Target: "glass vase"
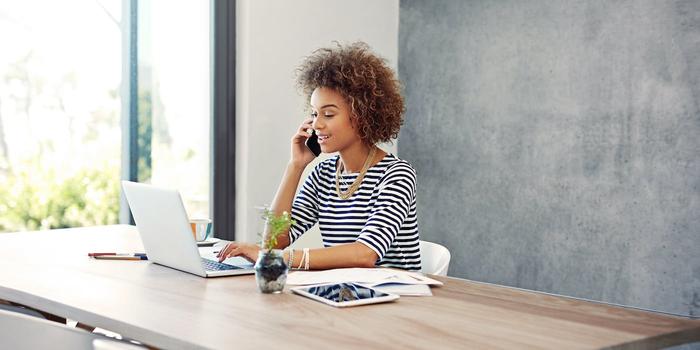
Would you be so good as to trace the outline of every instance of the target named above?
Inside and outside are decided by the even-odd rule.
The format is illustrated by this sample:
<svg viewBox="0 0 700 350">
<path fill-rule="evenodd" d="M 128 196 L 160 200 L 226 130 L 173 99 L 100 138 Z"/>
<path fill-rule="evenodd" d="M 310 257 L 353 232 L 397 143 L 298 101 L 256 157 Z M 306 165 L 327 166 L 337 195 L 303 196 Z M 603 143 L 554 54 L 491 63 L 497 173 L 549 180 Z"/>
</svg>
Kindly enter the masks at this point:
<svg viewBox="0 0 700 350">
<path fill-rule="evenodd" d="M 288 270 L 288 266 L 285 264 L 283 256 L 283 251 L 279 249 L 275 249 L 271 250 L 261 250 L 259 253 L 258 258 L 254 267 L 257 282 L 259 290 L 263 293 L 281 293 L 285 286 Z"/>
</svg>

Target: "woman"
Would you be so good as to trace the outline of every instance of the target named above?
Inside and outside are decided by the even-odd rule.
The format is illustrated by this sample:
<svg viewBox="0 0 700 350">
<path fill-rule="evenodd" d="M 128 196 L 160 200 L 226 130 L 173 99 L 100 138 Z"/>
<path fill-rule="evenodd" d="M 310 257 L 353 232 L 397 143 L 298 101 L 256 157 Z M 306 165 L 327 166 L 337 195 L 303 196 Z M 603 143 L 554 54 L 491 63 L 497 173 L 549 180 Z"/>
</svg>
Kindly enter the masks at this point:
<svg viewBox="0 0 700 350">
<path fill-rule="evenodd" d="M 296 222 L 286 234 L 278 238 L 278 248 L 285 248 L 318 222 L 325 248 L 284 251 L 284 259 L 291 268 L 326 269 L 348 267 L 391 267 L 409 270 L 420 270 L 421 266 L 416 207 L 416 171 L 406 162 L 378 148 L 375 143 L 389 141 L 397 137 L 404 113 L 404 105 L 396 75 L 383 60 L 372 53 L 366 44 L 360 42 L 344 46 L 320 49 L 307 58 L 298 71 L 297 85 L 310 100 L 310 116 L 299 127 L 291 142 L 291 157 L 271 207 L 276 214 L 288 211 Z M 309 129 L 314 129 L 323 153 L 339 152 L 336 156 L 319 163 L 305 181 L 300 193 L 294 198 L 304 168 L 316 157 L 304 144 L 310 136 Z M 254 262 L 260 249 L 257 245 L 231 242 L 218 255 L 220 262 L 231 256 L 242 256 Z"/>
</svg>

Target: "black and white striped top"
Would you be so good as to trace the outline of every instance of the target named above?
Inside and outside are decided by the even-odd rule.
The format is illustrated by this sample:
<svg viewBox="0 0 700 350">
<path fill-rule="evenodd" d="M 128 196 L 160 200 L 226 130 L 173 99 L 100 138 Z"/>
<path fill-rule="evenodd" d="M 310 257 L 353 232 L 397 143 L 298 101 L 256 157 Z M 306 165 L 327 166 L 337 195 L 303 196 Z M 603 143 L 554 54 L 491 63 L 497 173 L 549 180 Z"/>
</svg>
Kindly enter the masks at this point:
<svg viewBox="0 0 700 350">
<path fill-rule="evenodd" d="M 294 241 L 318 222 L 323 242 L 326 247 L 357 242 L 363 243 L 378 254 L 377 266 L 392 267 L 408 270 L 420 270 L 421 264 L 416 206 L 416 173 L 409 163 L 388 153 L 380 162 L 368 169 L 360 187 L 350 198 L 343 200 L 337 195 L 335 179 L 339 156 L 328 159 L 318 164 L 305 181 L 300 192 L 294 200 L 291 215 L 296 222 L 289 230 L 290 243 Z M 356 178 L 358 173 L 342 175 L 340 188 L 345 191 Z"/>
</svg>

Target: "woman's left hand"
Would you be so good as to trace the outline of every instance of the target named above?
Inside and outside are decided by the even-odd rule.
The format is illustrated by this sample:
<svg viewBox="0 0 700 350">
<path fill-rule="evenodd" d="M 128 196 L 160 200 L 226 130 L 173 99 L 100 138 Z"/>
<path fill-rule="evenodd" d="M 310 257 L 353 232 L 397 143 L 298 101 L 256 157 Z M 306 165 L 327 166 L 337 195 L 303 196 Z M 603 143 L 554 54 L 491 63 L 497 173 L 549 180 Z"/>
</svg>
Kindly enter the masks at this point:
<svg viewBox="0 0 700 350">
<path fill-rule="evenodd" d="M 250 261 L 250 262 L 254 262 L 257 260 L 258 254 L 261 248 L 257 245 L 253 244 L 242 243 L 236 242 L 230 242 L 222 249 L 221 249 L 217 255 L 219 262 L 221 262 L 229 257 L 240 256 Z"/>
</svg>

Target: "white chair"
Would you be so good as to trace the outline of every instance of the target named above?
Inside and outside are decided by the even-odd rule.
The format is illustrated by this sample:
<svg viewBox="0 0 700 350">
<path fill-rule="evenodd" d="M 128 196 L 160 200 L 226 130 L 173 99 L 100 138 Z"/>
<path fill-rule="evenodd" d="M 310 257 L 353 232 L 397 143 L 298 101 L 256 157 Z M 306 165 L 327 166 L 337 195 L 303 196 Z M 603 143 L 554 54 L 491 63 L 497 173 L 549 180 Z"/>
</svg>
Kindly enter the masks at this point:
<svg viewBox="0 0 700 350">
<path fill-rule="evenodd" d="M 11 312 L 15 312 L 43 319 L 45 319 L 44 315 L 35 310 L 18 306 L 5 304 L 0 302 L 0 310 L 5 310 Z"/>
<path fill-rule="evenodd" d="M 420 248 L 422 264 L 421 272 L 428 274 L 440 275 L 441 276 L 446 276 L 448 271 L 451 254 L 447 248 L 439 244 L 420 240 Z"/>
<path fill-rule="evenodd" d="M 109 340 L 103 336 L 87 332 L 83 330 L 72 328 L 66 325 L 16 312 L 0 310 L 0 341 L 3 349 L 16 349 L 20 350 L 29 349 L 83 349 L 87 350 L 100 349 L 144 349 L 122 342 Z"/>
</svg>

